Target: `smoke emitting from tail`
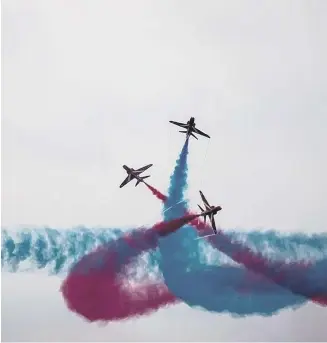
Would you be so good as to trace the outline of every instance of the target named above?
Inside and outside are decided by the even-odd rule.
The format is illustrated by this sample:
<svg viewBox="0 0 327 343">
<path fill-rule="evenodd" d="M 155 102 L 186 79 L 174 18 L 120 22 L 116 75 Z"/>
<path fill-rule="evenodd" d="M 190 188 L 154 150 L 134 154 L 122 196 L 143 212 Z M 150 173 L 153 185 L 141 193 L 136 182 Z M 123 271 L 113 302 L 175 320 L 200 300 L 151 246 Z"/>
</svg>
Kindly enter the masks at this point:
<svg viewBox="0 0 327 343">
<path fill-rule="evenodd" d="M 151 229 L 133 229 L 123 232 L 118 229 L 83 229 L 57 231 L 52 229 L 36 230 L 27 230 L 14 234 L 2 229 L 2 268 L 12 271 L 47 268 L 49 272 L 56 274 L 70 271 L 61 288 L 68 307 L 90 321 L 103 321 L 120 320 L 149 313 L 163 306 L 176 303 L 181 300 L 191 306 L 201 307 L 209 311 L 230 313 L 238 316 L 254 314 L 271 315 L 282 308 L 299 306 L 309 300 L 327 306 L 327 234 L 309 236 L 298 234 L 282 236 L 273 231 L 244 233 L 232 231 L 226 232 L 220 231 L 218 235 L 195 241 L 199 233 L 206 234 L 210 229 L 188 211 L 184 195 L 187 185 L 187 170 L 188 140 L 186 140 L 173 172 L 167 196 L 145 182 L 149 189 L 163 204 L 164 221 L 156 225 Z"/>
<path fill-rule="evenodd" d="M 167 197 L 158 190 L 156 189 L 150 185 L 146 183 L 145 183 L 146 185 L 155 196 L 160 200 L 165 202 L 167 199 Z"/>
</svg>

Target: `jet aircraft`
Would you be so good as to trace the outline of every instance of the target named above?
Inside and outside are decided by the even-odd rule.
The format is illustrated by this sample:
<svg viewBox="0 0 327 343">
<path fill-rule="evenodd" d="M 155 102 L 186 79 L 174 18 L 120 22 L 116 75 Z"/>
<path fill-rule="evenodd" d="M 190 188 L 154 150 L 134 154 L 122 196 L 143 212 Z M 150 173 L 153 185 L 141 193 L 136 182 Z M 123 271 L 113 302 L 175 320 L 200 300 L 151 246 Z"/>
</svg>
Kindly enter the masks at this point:
<svg viewBox="0 0 327 343">
<path fill-rule="evenodd" d="M 187 124 L 174 121 L 168 121 L 173 124 L 181 127 L 185 129 L 185 131 L 180 131 L 178 132 L 185 133 L 186 133 L 188 139 L 191 135 L 195 138 L 198 139 L 195 135 L 196 134 L 197 134 L 210 138 L 210 136 L 196 128 L 195 122 L 195 118 L 193 117 L 191 117 L 189 121 L 186 123 Z"/>
<path fill-rule="evenodd" d="M 120 188 L 121 188 L 134 179 L 138 180 L 137 181 L 135 185 L 136 186 L 141 182 L 145 183 L 143 180 L 149 177 L 150 177 L 150 175 L 141 177 L 140 174 L 142 173 L 153 165 L 152 163 L 141 168 L 135 170 L 135 169 L 127 167 L 126 165 L 123 165 L 123 167 L 126 171 L 128 175 L 125 180 L 124 180 L 120 186 Z"/>
<path fill-rule="evenodd" d="M 206 224 L 206 219 L 208 215 L 211 223 L 212 228 L 214 232 L 214 234 L 217 234 L 216 223 L 215 225 L 214 215 L 216 215 L 218 211 L 222 210 L 222 207 L 220 206 L 211 206 L 201 191 L 199 191 L 203 202 L 205 207 L 205 209 L 203 209 L 199 204 L 198 206 L 200 209 L 202 213 L 201 212 L 201 216 L 204 216 L 204 221 Z"/>
</svg>

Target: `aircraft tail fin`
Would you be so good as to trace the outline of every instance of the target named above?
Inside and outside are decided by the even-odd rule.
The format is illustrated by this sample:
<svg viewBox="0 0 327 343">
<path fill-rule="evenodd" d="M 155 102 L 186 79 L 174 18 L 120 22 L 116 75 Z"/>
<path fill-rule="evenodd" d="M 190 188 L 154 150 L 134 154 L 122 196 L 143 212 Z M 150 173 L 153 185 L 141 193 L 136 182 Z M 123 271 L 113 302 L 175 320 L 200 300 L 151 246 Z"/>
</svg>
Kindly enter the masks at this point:
<svg viewBox="0 0 327 343">
<path fill-rule="evenodd" d="M 206 211 L 199 205 L 198 206 L 200 209 L 202 213 Z M 205 213 L 204 218 L 204 223 L 206 224 L 207 213 L 206 215 Z"/>
<path fill-rule="evenodd" d="M 141 182 L 145 179 L 151 176 L 150 175 L 146 176 L 140 177 L 140 179 L 138 179 L 135 185 L 135 187 Z"/>
<path fill-rule="evenodd" d="M 205 212 L 203 208 L 199 205 L 198 206 L 202 212 Z"/>
</svg>

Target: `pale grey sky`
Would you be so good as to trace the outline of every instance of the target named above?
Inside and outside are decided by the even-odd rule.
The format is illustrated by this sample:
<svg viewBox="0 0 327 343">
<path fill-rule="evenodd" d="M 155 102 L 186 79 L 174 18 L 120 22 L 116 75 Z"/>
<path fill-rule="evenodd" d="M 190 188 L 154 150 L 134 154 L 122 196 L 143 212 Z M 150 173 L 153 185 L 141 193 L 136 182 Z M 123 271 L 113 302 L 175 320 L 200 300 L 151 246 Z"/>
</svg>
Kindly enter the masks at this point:
<svg viewBox="0 0 327 343">
<path fill-rule="evenodd" d="M 185 138 L 168 120 L 184 121 L 195 115 L 197 126 L 212 136 L 209 141 L 204 138 L 190 142 L 189 196 L 192 207 L 197 203 L 200 188 L 211 202 L 224 207 L 216 222 L 227 228 L 272 228 L 282 231 L 324 232 L 327 226 L 326 198 L 327 190 L 326 132 L 327 122 L 327 96 L 326 1 L 235 1 L 139 1 L 3 0 L 2 5 L 2 61 L 3 65 L 2 118 L 3 147 L 2 152 L 2 225 L 11 227 L 19 225 L 65 227 L 81 224 L 89 226 L 139 226 L 160 219 L 161 204 L 141 185 L 136 188 L 131 184 L 120 190 L 119 185 L 126 176 L 122 164 L 137 167 L 152 163 L 150 183 L 165 193 L 174 164 Z M 255 318 L 238 320 L 188 309 L 171 309 L 131 324 L 130 329 L 117 329 L 115 339 L 124 339 L 125 332 L 139 332 L 140 340 L 144 338 L 143 326 L 148 321 L 168 335 L 173 319 L 167 313 L 183 313 L 181 322 L 190 338 L 203 331 L 214 339 L 283 339 L 320 338 L 310 335 L 313 325 L 319 326 L 319 319 L 310 324 L 309 319 L 323 314 L 317 306 L 309 305 L 295 312 L 284 311 L 280 316 L 266 319 Z M 61 339 L 82 339 L 90 326 L 53 301 L 59 297 L 54 279 L 44 279 L 43 290 L 50 302 L 38 301 L 38 293 L 21 289 L 22 297 L 48 312 L 49 333 L 60 331 Z M 18 339 L 8 327 L 18 320 L 29 320 L 11 291 L 5 288 L 5 301 L 12 310 L 3 313 L 3 329 L 8 338 Z M 111 329 L 92 326 L 92 340 L 108 337 Z M 38 339 L 36 318 L 30 325 L 25 323 L 30 339 Z M 278 324 L 283 330 L 276 337 L 270 327 Z M 61 331 L 63 316 L 67 316 L 67 327 Z M 262 322 L 267 329 L 267 336 L 257 336 L 262 334 Z M 2 276 L 10 282 L 21 276 Z M 293 329 L 300 321 L 301 327 Z"/>
<path fill-rule="evenodd" d="M 325 341 L 325 331 L 326 309 L 317 305 L 307 304 L 297 311 L 289 310 L 282 310 L 279 315 L 267 318 L 256 316 L 245 318 L 233 318 L 225 314 L 214 314 L 189 308 L 185 305 L 178 305 L 159 310 L 156 314 L 127 321 L 110 323 L 106 326 L 96 323 L 90 324 L 67 310 L 62 297 L 58 290 L 60 286 L 59 278 L 40 275 L 30 275 L 14 274 L 10 277 L 4 277 L 2 282 L 3 294 L 7 294 L 2 299 L 2 341 L 136 341 L 304 341 Z"/>
</svg>

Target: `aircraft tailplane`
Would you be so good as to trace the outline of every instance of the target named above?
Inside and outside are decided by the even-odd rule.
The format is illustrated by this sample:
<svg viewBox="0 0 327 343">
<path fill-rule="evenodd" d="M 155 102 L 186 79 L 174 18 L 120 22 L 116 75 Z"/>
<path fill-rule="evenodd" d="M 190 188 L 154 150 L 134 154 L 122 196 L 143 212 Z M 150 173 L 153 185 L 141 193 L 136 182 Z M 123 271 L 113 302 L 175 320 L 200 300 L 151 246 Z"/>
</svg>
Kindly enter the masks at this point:
<svg viewBox="0 0 327 343">
<path fill-rule="evenodd" d="M 151 176 L 150 175 L 146 176 L 140 177 L 140 179 L 138 179 L 135 185 L 135 187 L 141 182 L 145 179 Z"/>
</svg>

